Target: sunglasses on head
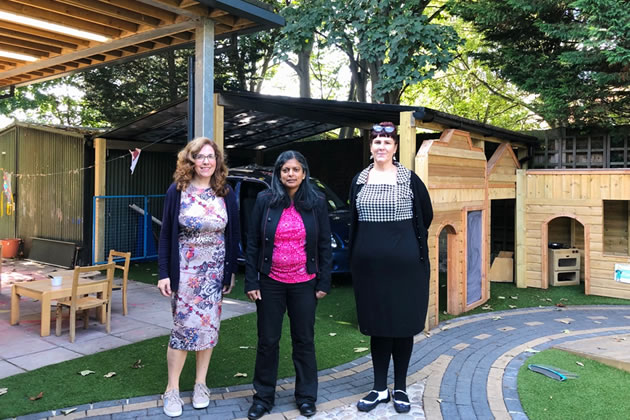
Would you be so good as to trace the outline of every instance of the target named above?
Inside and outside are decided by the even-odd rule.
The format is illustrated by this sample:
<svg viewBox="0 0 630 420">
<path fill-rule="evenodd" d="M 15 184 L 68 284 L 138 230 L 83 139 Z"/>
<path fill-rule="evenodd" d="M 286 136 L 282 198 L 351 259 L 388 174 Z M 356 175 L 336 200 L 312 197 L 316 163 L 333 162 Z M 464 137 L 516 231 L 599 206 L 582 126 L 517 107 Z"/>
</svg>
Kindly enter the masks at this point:
<svg viewBox="0 0 630 420">
<path fill-rule="evenodd" d="M 390 134 L 394 133 L 395 129 L 395 127 L 391 126 L 382 126 L 377 124 L 372 127 L 372 131 L 376 133 L 380 133 L 384 132 L 388 134 Z"/>
</svg>

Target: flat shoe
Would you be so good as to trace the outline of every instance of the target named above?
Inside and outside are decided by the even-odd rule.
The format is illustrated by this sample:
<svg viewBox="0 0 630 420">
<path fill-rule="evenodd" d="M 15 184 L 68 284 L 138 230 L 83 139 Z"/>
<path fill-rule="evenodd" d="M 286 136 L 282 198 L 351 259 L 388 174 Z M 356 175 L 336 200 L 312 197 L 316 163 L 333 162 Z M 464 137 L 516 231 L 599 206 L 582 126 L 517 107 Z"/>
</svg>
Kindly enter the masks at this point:
<svg viewBox="0 0 630 420">
<path fill-rule="evenodd" d="M 364 412 L 368 412 L 375 408 L 378 404 L 382 403 L 386 403 L 390 401 L 390 396 L 388 390 L 382 391 L 377 391 L 373 390 L 357 403 L 357 410 Z M 385 393 L 385 397 L 382 396 L 382 393 Z"/>
<path fill-rule="evenodd" d="M 249 410 L 248 409 L 247 418 L 251 420 L 256 420 L 264 416 L 268 411 L 263 405 L 257 403 L 253 403 Z"/>
<path fill-rule="evenodd" d="M 310 403 L 306 402 L 308 403 L 303 403 L 299 405 L 299 410 L 301 415 L 306 417 L 310 417 L 314 415 L 316 412 L 316 407 L 314 403 Z"/>
<path fill-rule="evenodd" d="M 410 404 L 408 395 L 405 391 L 399 390 L 394 390 L 392 394 L 393 401 L 395 409 L 397 413 L 406 413 L 410 411 Z"/>
</svg>

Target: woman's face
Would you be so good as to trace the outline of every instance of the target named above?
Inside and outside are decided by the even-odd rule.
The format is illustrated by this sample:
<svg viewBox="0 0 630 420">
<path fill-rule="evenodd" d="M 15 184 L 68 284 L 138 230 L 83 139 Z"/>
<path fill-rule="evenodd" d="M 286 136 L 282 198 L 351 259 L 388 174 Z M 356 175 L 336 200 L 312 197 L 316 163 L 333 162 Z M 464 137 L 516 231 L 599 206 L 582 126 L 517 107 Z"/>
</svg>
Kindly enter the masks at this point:
<svg viewBox="0 0 630 420">
<path fill-rule="evenodd" d="M 215 170 L 216 166 L 216 158 L 214 150 L 212 146 L 207 144 L 202 147 L 200 151 L 192 155 L 194 162 L 194 177 L 200 179 L 205 180 L 209 180 L 213 174 Z"/>
<path fill-rule="evenodd" d="M 378 136 L 372 140 L 370 149 L 375 163 L 387 163 L 392 162 L 395 153 L 397 149 L 397 145 L 394 139 L 390 137 L 382 136 Z"/>
<path fill-rule="evenodd" d="M 302 166 L 296 159 L 291 159 L 286 162 L 282 166 L 280 170 L 280 180 L 286 189 L 289 195 L 292 196 L 298 189 L 305 177 L 306 176 Z"/>
</svg>

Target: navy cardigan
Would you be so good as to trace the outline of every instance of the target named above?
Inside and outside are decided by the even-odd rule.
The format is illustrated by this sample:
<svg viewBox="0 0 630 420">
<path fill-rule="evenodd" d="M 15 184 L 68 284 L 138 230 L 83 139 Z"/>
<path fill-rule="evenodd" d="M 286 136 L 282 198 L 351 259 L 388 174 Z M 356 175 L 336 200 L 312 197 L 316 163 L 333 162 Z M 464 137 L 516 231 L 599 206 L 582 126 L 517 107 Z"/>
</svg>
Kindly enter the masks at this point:
<svg viewBox="0 0 630 420">
<path fill-rule="evenodd" d="M 169 278 L 172 292 L 177 292 L 179 284 L 179 219 L 181 192 L 177 190 L 175 182 L 169 188 L 166 193 L 159 244 L 158 256 L 159 274 L 159 279 Z M 240 235 L 239 216 L 235 193 L 230 186 L 226 185 L 229 193 L 224 197 L 227 211 L 228 220 L 225 230 L 225 245 L 226 249 L 224 267 L 223 286 L 229 285 L 231 281 L 231 275 L 236 272 Z"/>
<path fill-rule="evenodd" d="M 271 189 L 267 189 L 259 193 L 251 216 L 251 222 L 248 234 L 246 253 L 246 267 L 245 292 L 260 289 L 259 272 L 268 275 L 271 269 L 272 259 L 276 229 L 284 209 L 282 206 L 270 206 L 272 195 Z M 332 263 L 331 240 L 331 232 L 327 204 L 324 197 L 320 196 L 315 206 L 309 210 L 297 209 L 303 221 L 306 234 L 306 252 L 307 256 L 306 269 L 308 273 L 316 273 L 316 290 L 329 293 L 331 285 L 331 271 Z"/>
</svg>

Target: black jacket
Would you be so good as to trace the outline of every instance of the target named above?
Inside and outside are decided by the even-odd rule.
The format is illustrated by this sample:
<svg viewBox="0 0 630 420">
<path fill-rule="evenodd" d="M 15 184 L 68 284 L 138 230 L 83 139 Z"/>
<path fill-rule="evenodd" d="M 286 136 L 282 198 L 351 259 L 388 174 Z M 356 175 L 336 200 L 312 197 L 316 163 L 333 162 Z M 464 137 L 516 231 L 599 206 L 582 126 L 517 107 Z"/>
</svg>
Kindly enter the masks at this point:
<svg viewBox="0 0 630 420">
<path fill-rule="evenodd" d="M 271 269 L 272 257 L 276 230 L 284 208 L 277 206 L 271 207 L 269 204 L 273 194 L 269 189 L 259 193 L 251 216 L 251 222 L 247 238 L 245 292 L 260 289 L 259 272 L 268 275 Z M 307 272 L 311 274 L 317 273 L 316 290 L 328 293 L 330 289 L 332 260 L 331 245 L 331 232 L 327 206 L 325 198 L 321 197 L 311 211 L 297 209 L 302 218 L 306 233 Z"/>
</svg>

